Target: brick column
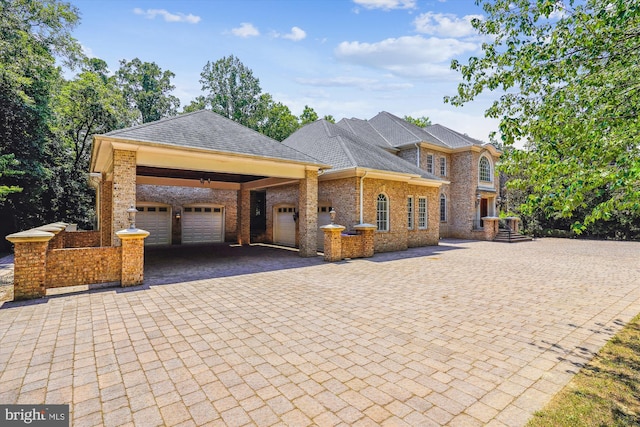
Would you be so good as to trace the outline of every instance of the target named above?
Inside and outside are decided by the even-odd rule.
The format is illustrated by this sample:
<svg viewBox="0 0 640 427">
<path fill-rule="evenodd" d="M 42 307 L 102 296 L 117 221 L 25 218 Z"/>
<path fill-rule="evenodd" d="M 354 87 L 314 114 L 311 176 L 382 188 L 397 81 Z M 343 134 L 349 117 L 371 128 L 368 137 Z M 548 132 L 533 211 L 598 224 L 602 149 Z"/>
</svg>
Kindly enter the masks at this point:
<svg viewBox="0 0 640 427">
<path fill-rule="evenodd" d="M 106 174 L 103 174 L 100 184 L 100 198 L 99 196 L 100 222 L 99 226 L 101 242 L 100 243 L 101 246 L 112 246 L 113 237 L 112 234 L 112 223 L 113 209 L 112 205 L 113 199 L 113 182 L 106 179 Z"/>
<path fill-rule="evenodd" d="M 506 219 L 510 228 L 511 228 L 512 233 L 518 233 L 519 231 L 519 223 L 520 219 L 517 217 L 508 217 Z"/>
<path fill-rule="evenodd" d="M 357 233 L 362 236 L 363 244 L 363 257 L 372 257 L 374 254 L 375 239 L 374 235 L 377 228 L 374 224 L 359 224 L 353 227 Z"/>
<path fill-rule="evenodd" d="M 316 170 L 305 170 L 306 178 L 299 181 L 298 227 L 299 225 L 299 255 L 302 257 L 312 257 L 317 255 L 317 231 L 318 227 L 317 220 L 318 173 Z"/>
<path fill-rule="evenodd" d="M 14 244 L 14 300 L 30 299 L 44 297 L 46 294 L 45 282 L 46 274 L 46 255 L 49 243 L 55 234 L 46 231 L 38 230 L 29 230 L 5 236 L 7 240 Z"/>
<path fill-rule="evenodd" d="M 138 285 L 142 284 L 144 280 L 144 239 L 149 236 L 149 232 L 144 230 L 136 229 L 125 229 L 117 232 L 116 235 L 120 239 L 122 248 L 121 257 L 122 263 L 121 286 L 124 287 Z"/>
<path fill-rule="evenodd" d="M 242 245 L 248 245 L 250 242 L 250 228 L 251 206 L 250 190 L 241 187 L 241 190 L 238 191 L 238 211 L 237 215 L 238 219 L 237 225 L 238 229 L 238 243 Z"/>
<path fill-rule="evenodd" d="M 55 235 L 49 242 L 48 249 L 64 249 L 64 230 L 68 224 L 65 223 L 54 223 L 34 228 L 37 230 L 49 232 Z"/>
<path fill-rule="evenodd" d="M 330 262 L 334 262 L 342 260 L 342 244 L 341 233 L 345 228 L 344 226 L 331 224 L 320 227 L 324 233 L 324 260 Z"/>
<path fill-rule="evenodd" d="M 112 230 L 122 230 L 129 226 L 127 210 L 132 206 L 136 206 L 136 152 L 132 151 L 113 149 L 113 175 L 112 210 Z M 112 244 L 115 246 L 120 246 L 120 242 L 117 238 L 117 233 L 114 234 Z"/>
<path fill-rule="evenodd" d="M 497 235 L 499 231 L 499 217 L 484 217 L 482 218 L 484 226 L 483 227 L 485 240 L 490 241 L 494 239 Z"/>
</svg>

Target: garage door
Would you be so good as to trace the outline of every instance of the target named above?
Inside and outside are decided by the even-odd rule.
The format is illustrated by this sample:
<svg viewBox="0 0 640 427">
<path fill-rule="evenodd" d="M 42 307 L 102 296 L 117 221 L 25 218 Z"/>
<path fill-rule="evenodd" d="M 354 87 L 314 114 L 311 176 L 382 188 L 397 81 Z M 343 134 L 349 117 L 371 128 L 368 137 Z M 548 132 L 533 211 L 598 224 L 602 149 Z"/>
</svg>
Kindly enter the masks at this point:
<svg viewBox="0 0 640 427">
<path fill-rule="evenodd" d="M 317 218 L 318 226 L 318 236 L 317 247 L 319 251 L 324 251 L 324 231 L 320 227 L 331 223 L 330 215 L 331 207 L 329 206 L 318 206 L 318 214 Z"/>
<path fill-rule="evenodd" d="M 160 245 L 166 245 L 171 243 L 171 209 L 167 206 L 156 206 L 137 206 L 138 213 L 136 215 L 136 227 L 151 232 L 144 242 L 145 246 Z"/>
<path fill-rule="evenodd" d="M 296 228 L 296 223 L 293 216 L 295 212 L 295 207 L 279 207 L 275 209 L 274 226 L 274 243 L 290 246 L 295 246 Z"/>
<path fill-rule="evenodd" d="M 223 211 L 222 207 L 200 206 L 190 206 L 184 208 L 182 219 L 182 244 L 201 243 L 219 243 L 224 242 Z"/>
</svg>

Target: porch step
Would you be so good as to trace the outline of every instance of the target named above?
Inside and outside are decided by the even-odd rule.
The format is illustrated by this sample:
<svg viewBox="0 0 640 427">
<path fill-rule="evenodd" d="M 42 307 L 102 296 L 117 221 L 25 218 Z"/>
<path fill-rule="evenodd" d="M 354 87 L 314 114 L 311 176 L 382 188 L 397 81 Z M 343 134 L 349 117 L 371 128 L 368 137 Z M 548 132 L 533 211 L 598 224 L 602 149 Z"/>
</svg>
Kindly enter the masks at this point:
<svg viewBox="0 0 640 427">
<path fill-rule="evenodd" d="M 498 242 L 512 243 L 517 242 L 529 241 L 534 240 L 530 236 L 526 236 L 518 233 L 509 232 L 508 230 L 500 229 L 493 241 Z"/>
</svg>

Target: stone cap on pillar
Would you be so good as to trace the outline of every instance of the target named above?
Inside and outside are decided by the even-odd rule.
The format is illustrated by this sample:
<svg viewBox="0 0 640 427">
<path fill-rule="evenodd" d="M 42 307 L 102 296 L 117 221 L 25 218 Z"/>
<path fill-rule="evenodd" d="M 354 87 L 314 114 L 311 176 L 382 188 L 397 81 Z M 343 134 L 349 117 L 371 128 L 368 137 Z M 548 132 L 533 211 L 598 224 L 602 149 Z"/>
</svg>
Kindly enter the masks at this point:
<svg viewBox="0 0 640 427">
<path fill-rule="evenodd" d="M 494 216 L 488 216 L 480 218 L 484 221 L 498 220 L 501 218 Z"/>
<path fill-rule="evenodd" d="M 57 234 L 66 228 L 66 226 L 59 225 L 56 223 L 52 224 L 49 224 L 34 228 L 34 230 L 37 230 L 49 232 L 55 234 Z"/>
<path fill-rule="evenodd" d="M 19 243 L 42 242 L 47 242 L 52 239 L 55 235 L 54 233 L 42 230 L 33 229 L 28 230 L 16 233 L 6 236 L 6 239 L 12 243 Z"/>
<path fill-rule="evenodd" d="M 330 224 L 319 227 L 319 228 L 325 231 L 334 231 L 332 230 L 340 231 L 344 230 L 346 227 L 341 225 L 333 224 Z"/>
<path fill-rule="evenodd" d="M 372 224 L 366 223 L 362 223 L 354 226 L 354 229 L 357 230 L 369 230 L 367 229 L 376 230 L 377 228 L 377 226 Z"/>
<path fill-rule="evenodd" d="M 136 229 L 127 229 L 121 230 L 116 232 L 116 234 L 121 240 L 134 239 L 143 239 L 149 236 L 150 232 L 140 229 L 134 228 Z"/>
</svg>

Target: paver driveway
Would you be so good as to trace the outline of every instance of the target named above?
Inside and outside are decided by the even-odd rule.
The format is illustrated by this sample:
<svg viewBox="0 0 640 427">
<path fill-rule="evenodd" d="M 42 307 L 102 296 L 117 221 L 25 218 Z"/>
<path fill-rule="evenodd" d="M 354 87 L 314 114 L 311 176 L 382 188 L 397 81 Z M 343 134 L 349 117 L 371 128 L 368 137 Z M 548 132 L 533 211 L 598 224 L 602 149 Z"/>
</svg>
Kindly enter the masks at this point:
<svg viewBox="0 0 640 427">
<path fill-rule="evenodd" d="M 640 244 L 546 239 L 513 245 L 485 242 L 443 241 L 440 247 L 412 249 L 402 253 L 378 254 L 372 259 L 326 264 L 320 258 L 302 259 L 292 252 L 260 247 L 225 249 L 232 262 L 221 253 L 179 251 L 173 267 L 161 251 L 148 264 L 146 286 L 133 290 L 110 289 L 55 297 L 28 303 L 5 303 L 0 310 L 0 403 L 71 403 L 73 426 L 160 425 L 320 425 L 521 425 L 550 399 L 611 335 L 640 311 Z M 194 262 L 195 254 L 218 260 L 207 266 Z"/>
</svg>

